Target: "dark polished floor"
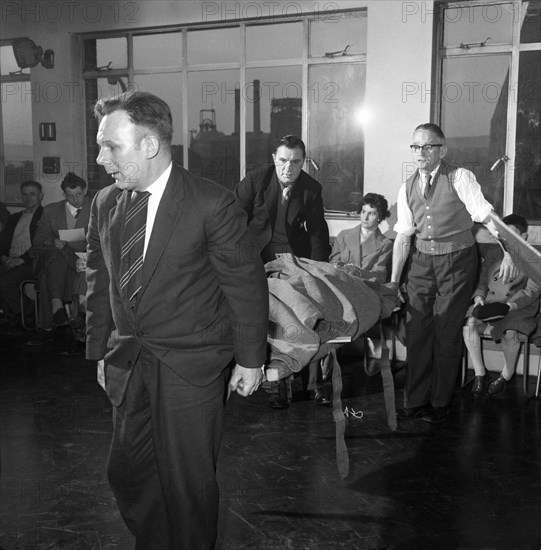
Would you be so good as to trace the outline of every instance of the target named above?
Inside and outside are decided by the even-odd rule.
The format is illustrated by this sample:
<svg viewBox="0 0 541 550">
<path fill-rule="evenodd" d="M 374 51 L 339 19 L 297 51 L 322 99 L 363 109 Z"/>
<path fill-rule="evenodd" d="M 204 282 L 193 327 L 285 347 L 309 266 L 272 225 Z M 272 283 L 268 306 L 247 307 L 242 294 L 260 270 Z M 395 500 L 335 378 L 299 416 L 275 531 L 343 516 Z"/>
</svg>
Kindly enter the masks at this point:
<svg viewBox="0 0 541 550">
<path fill-rule="evenodd" d="M 235 395 L 229 401 L 219 472 L 221 491 L 220 549 L 310 550 L 315 549 L 381 549 L 406 550 L 473 549 L 540 550 L 541 542 L 541 403 L 523 396 L 519 376 L 501 396 L 474 402 L 467 389 L 457 389 L 450 417 L 444 425 L 432 426 L 420 420 L 403 422 L 395 433 L 387 429 L 380 376 L 366 377 L 359 363 L 343 356 L 344 404 L 363 414 L 361 419 L 350 418 L 346 433 L 351 469 L 349 477 L 341 481 L 336 468 L 334 423 L 330 409 L 316 406 L 297 391 L 290 409 L 278 412 L 267 407 L 267 394 L 261 390 L 246 401 Z M 95 366 L 81 358 L 59 357 L 47 352 L 25 354 L 18 339 L 4 339 L 0 341 L 1 471 L 0 549 L 4 550 L 87 549 L 131 549 L 131 538 L 120 518 L 105 478 L 104 468 L 111 434 L 111 405 L 95 381 Z M 395 373 L 398 404 L 402 396 L 403 368 Z"/>
</svg>

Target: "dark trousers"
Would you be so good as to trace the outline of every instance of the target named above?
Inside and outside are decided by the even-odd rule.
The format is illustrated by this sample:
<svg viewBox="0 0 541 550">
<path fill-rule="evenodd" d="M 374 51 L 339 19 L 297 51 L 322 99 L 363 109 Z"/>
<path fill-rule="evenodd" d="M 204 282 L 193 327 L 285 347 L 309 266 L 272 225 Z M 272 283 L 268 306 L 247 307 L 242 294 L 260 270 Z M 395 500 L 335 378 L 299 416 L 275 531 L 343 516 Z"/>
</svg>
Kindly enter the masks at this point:
<svg viewBox="0 0 541 550">
<path fill-rule="evenodd" d="M 28 264 L 24 264 L 8 270 L 4 265 L 0 265 L 0 308 L 9 316 L 15 318 L 19 317 L 21 312 L 20 301 L 21 297 L 20 292 L 20 283 L 25 280 L 31 280 L 35 278 L 33 271 L 32 266 Z"/>
<path fill-rule="evenodd" d="M 114 432 L 108 463 L 108 478 L 124 521 L 136 538 L 135 550 L 211 550 L 216 546 L 219 497 L 215 473 L 222 431 L 225 384 L 224 375 L 206 387 L 193 386 L 176 374 L 149 352 L 143 348 L 128 385 L 125 402 L 113 412 Z"/>
<path fill-rule="evenodd" d="M 405 388 L 405 406 L 410 407 L 422 406 L 428 403 L 435 407 L 445 407 L 450 404 L 456 382 L 462 355 L 462 329 L 466 312 L 471 300 L 477 269 L 477 252 L 474 246 L 462 250 L 441 255 L 430 255 L 414 251 L 408 275 L 407 338 L 408 363 Z"/>
</svg>

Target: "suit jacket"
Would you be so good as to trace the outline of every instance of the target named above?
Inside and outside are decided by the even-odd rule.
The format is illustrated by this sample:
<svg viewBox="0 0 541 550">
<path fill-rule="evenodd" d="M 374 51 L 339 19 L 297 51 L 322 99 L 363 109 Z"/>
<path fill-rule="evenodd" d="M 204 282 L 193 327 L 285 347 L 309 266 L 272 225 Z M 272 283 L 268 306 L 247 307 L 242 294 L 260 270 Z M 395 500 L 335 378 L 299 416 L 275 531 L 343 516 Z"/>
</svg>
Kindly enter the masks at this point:
<svg viewBox="0 0 541 550">
<path fill-rule="evenodd" d="M 8 256 L 9 254 L 14 233 L 16 226 L 22 215 L 22 211 L 9 216 L 4 229 L 0 234 L 0 255 L 4 255 Z M 35 210 L 30 223 L 30 237 L 32 244 L 34 242 L 37 226 L 43 212 L 43 208 L 40 206 Z M 30 250 L 28 250 L 19 257 L 24 260 L 25 264 L 32 264 L 32 259 Z"/>
<path fill-rule="evenodd" d="M 321 261 L 328 261 L 328 257 L 330 248 L 328 227 L 324 217 L 324 212 L 320 184 L 302 170 L 294 186 L 288 203 L 286 217 L 286 232 L 291 248 L 295 256 Z M 255 241 L 261 251 L 271 240 L 276 214 L 278 195 L 277 186 L 269 185 L 275 172 L 275 166 L 259 169 L 248 174 L 238 185 L 235 192 L 238 203 L 248 215 L 248 226 Z"/>
<path fill-rule="evenodd" d="M 374 232 L 371 232 L 361 246 L 360 242 L 361 230 L 361 224 L 353 228 L 341 231 L 337 236 L 333 246 L 329 261 L 332 263 L 342 262 L 346 264 L 353 264 L 361 269 L 361 276 L 363 279 L 372 280 L 382 283 L 387 283 L 390 275 L 389 269 L 392 257 L 393 246 L 393 242 L 382 234 L 378 227 Z"/>
<path fill-rule="evenodd" d="M 59 238 L 59 230 L 64 230 L 68 228 L 66 214 L 66 200 L 61 201 L 49 204 L 44 207 L 42 217 L 39 222 L 35 237 L 35 246 L 41 246 L 46 245 L 50 241 Z M 83 228 L 86 232 L 90 217 L 91 198 L 85 197 L 81 211 L 76 219 L 75 228 Z M 78 242 L 70 243 L 70 248 L 77 252 L 84 252 L 86 249 L 86 240 Z"/>
<path fill-rule="evenodd" d="M 264 267 L 246 226 L 246 216 L 236 204 L 233 194 L 227 189 L 195 176 L 174 164 L 159 206 L 143 263 L 143 283 L 135 304 L 129 301 L 119 290 L 120 249 L 128 195 L 113 185 L 101 190 L 93 201 L 88 237 L 87 282 L 87 358 L 93 360 L 105 359 L 106 390 L 113 404 L 118 405 L 122 402 L 132 369 L 143 346 L 156 356 L 180 376 L 195 385 L 205 386 L 217 378 L 233 357 L 240 365 L 250 368 L 260 368 L 266 360 L 268 313 L 268 289 Z"/>
</svg>

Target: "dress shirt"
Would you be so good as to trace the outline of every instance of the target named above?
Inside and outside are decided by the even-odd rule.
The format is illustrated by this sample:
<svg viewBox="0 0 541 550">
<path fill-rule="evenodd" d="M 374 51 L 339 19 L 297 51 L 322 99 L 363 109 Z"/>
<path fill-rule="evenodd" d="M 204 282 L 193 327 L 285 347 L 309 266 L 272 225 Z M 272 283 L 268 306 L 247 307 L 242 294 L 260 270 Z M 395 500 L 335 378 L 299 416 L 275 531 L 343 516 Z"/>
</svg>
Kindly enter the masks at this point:
<svg viewBox="0 0 541 550">
<path fill-rule="evenodd" d="M 455 180 L 453 184 L 458 196 L 465 206 L 471 216 L 473 221 L 482 223 L 493 210 L 492 205 L 485 199 L 480 186 L 472 172 L 462 167 L 457 167 L 455 174 Z M 397 222 L 393 228 L 395 232 L 409 236 L 415 234 L 415 227 L 413 218 L 413 214 L 408 205 L 406 194 L 406 182 L 400 188 L 397 199 Z M 432 185 L 440 166 L 439 164 L 430 174 Z M 419 184 L 422 196 L 424 192 L 424 182 L 419 176 Z"/>
<path fill-rule="evenodd" d="M 143 257 L 145 256 L 155 220 L 160 202 L 166 187 L 172 168 L 172 164 L 171 162 L 164 172 L 151 184 L 144 190 L 150 193 L 147 210 L 147 217 L 145 235 L 145 239 Z"/>
<path fill-rule="evenodd" d="M 72 206 L 67 200 L 66 203 L 66 208 L 69 213 L 73 218 L 77 218 L 77 213 L 82 209 Z"/>
</svg>

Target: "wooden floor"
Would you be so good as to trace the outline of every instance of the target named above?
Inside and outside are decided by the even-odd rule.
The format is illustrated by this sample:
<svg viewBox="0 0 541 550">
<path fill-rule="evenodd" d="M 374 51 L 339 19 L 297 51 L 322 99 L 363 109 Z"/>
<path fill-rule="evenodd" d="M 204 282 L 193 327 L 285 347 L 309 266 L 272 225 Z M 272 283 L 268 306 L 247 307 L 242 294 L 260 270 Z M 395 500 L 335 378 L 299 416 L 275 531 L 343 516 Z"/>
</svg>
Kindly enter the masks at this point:
<svg viewBox="0 0 541 550">
<path fill-rule="evenodd" d="M 229 401 L 219 471 L 221 490 L 221 512 L 218 549 L 227 550 L 391 549 L 396 550 L 484 549 L 537 550 L 541 549 L 541 403 L 523 395 L 520 376 L 499 396 L 475 402 L 467 389 L 457 388 L 449 419 L 444 425 L 434 426 L 419 420 L 402 423 L 394 433 L 388 429 L 384 414 L 382 387 L 379 375 L 368 377 L 352 358 L 343 357 L 344 405 L 362 414 L 362 418 L 349 418 L 346 435 L 352 472 L 346 480 L 339 479 L 335 454 L 335 429 L 330 408 L 318 407 L 297 391 L 290 409 L 279 411 L 267 407 L 267 394 L 262 390 L 245 400 L 235 395 Z M 1 550 L 90 549 L 122 550 L 134 547 L 132 540 L 119 515 L 105 477 L 105 465 L 111 433 L 111 405 L 95 381 L 95 366 L 80 357 L 60 357 L 51 352 L 25 353 L 18 339 L 0 340 L 1 388 L 1 487 L 0 544 Z M 398 406 L 402 400 L 403 368 L 395 372 Z"/>
</svg>

